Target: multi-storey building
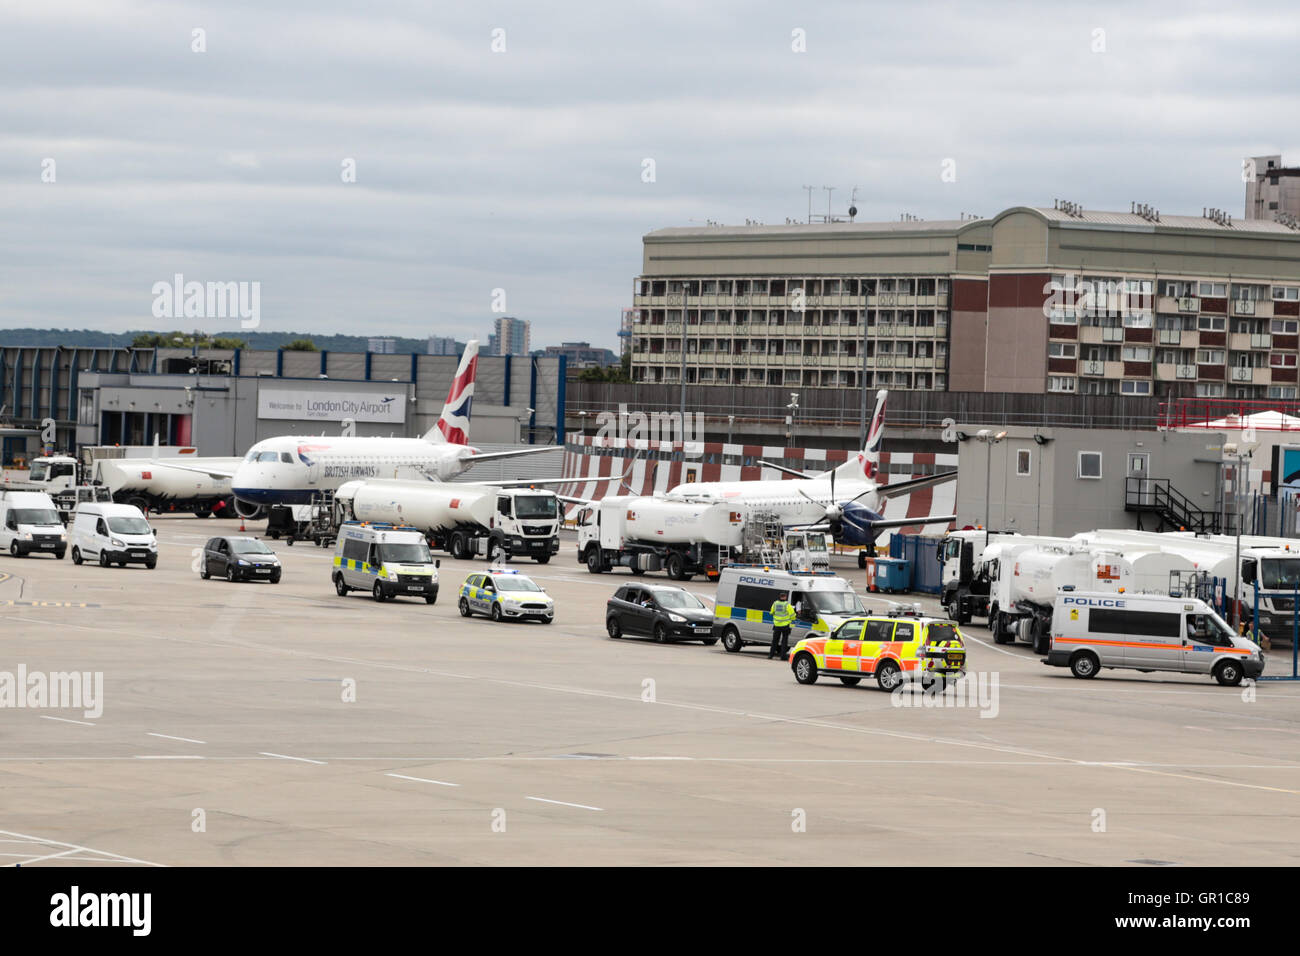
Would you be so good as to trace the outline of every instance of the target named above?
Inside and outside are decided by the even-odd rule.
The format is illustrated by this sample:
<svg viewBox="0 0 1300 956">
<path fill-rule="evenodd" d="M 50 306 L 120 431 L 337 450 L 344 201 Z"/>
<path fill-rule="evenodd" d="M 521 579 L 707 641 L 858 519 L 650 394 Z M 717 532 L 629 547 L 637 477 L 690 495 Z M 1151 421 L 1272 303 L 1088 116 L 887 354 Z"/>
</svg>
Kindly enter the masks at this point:
<svg viewBox="0 0 1300 956">
<path fill-rule="evenodd" d="M 1300 215 L 1300 167 L 1283 167 L 1281 155 L 1253 157 L 1246 161 L 1247 165 L 1245 212 L 1246 219 L 1257 219 L 1272 220 L 1279 215 L 1295 217 Z"/>
<path fill-rule="evenodd" d="M 528 355 L 530 351 L 530 322 L 512 317 L 500 317 L 495 320 L 494 326 L 495 330 L 490 339 L 492 354 L 503 355 Z"/>
<path fill-rule="evenodd" d="M 1165 217 L 1145 206 L 1126 213 L 1091 212 L 1066 202 L 1055 208 L 1014 207 L 986 220 L 661 229 L 644 236 L 643 274 L 634 281 L 633 380 L 708 384 L 829 386 L 937 390 L 1295 398 L 1300 286 L 1300 231 L 1293 222 L 1235 221 L 1213 210 L 1200 217 Z"/>
</svg>

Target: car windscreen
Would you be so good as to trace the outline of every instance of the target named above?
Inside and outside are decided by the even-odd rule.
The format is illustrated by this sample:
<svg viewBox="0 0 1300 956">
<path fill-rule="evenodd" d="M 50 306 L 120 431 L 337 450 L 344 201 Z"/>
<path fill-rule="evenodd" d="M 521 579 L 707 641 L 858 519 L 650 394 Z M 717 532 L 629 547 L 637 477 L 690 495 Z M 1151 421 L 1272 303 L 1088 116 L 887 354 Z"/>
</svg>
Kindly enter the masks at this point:
<svg viewBox="0 0 1300 956">
<path fill-rule="evenodd" d="M 60 520 L 56 510 L 42 508 L 19 509 L 15 508 L 12 513 L 15 521 L 18 525 L 60 525 Z"/>
<path fill-rule="evenodd" d="M 809 596 L 814 606 L 821 614 L 865 613 L 865 609 L 856 593 L 849 591 L 813 591 Z"/>
<path fill-rule="evenodd" d="M 128 516 L 126 517 L 108 517 L 108 526 L 111 533 L 133 535 L 149 535 L 152 530 L 146 519 L 139 517 Z"/>
<path fill-rule="evenodd" d="M 705 606 L 694 594 L 683 590 L 656 590 L 652 592 L 655 599 L 660 606 L 670 609 L 701 609 Z"/>
<path fill-rule="evenodd" d="M 521 519 L 531 519 L 554 518 L 556 514 L 556 499 L 549 496 L 531 495 L 516 497 L 515 502 L 515 516 Z"/>
<path fill-rule="evenodd" d="M 426 544 L 422 542 L 412 543 L 389 543 L 379 545 L 378 551 L 381 562 L 392 563 L 425 564 L 432 563 L 432 555 Z"/>
<path fill-rule="evenodd" d="M 490 577 L 501 591 L 516 591 L 539 592 L 543 590 L 530 579 L 526 578 L 507 575 Z"/>
<path fill-rule="evenodd" d="M 256 539 L 236 539 L 231 542 L 232 552 L 240 554 L 268 554 L 273 553 L 269 547 L 261 541 Z"/>
<path fill-rule="evenodd" d="M 1289 558 L 1287 559 L 1266 559 L 1262 561 L 1262 584 L 1264 590 L 1273 591 L 1293 591 L 1300 585 L 1300 558 Z"/>
</svg>

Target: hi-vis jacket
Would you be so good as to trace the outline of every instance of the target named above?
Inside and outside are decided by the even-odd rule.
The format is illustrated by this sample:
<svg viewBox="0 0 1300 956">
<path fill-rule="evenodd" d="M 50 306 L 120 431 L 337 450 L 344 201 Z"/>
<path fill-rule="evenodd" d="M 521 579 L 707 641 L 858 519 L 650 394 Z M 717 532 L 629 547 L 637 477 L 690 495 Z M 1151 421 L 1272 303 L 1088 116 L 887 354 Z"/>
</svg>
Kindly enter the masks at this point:
<svg viewBox="0 0 1300 956">
<path fill-rule="evenodd" d="M 794 623 L 796 619 L 796 614 L 793 606 L 787 601 L 778 600 L 772 604 L 770 611 L 774 626 L 780 628 L 791 627 Z"/>
</svg>

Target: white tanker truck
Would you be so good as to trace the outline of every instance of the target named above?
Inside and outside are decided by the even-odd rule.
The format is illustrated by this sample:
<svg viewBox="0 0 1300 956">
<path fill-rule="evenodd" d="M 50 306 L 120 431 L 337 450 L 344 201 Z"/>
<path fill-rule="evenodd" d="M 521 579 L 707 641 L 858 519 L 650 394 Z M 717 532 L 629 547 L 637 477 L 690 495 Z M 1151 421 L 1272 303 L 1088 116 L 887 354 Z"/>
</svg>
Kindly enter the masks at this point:
<svg viewBox="0 0 1300 956">
<path fill-rule="evenodd" d="M 462 559 L 482 554 L 493 560 L 499 557 L 527 556 L 544 565 L 559 550 L 559 501 L 553 492 L 538 489 L 505 487 L 482 484 L 392 480 L 347 481 L 335 491 L 336 524 L 343 520 L 378 521 L 409 525 L 421 529 L 430 537 L 432 545 Z"/>
<path fill-rule="evenodd" d="M 578 562 L 586 564 L 590 573 L 602 573 L 618 566 L 628 567 L 636 574 L 664 569 L 674 580 L 687 580 L 699 573 L 716 573 L 722 560 L 722 549 L 740 548 L 743 542 L 743 517 L 734 504 L 676 501 L 644 496 L 610 496 L 578 510 Z"/>
<path fill-rule="evenodd" d="M 1135 581 L 1133 566 L 1117 549 L 1063 545 L 1039 545 L 1004 551 L 998 563 L 998 572 L 992 588 L 990 626 L 996 643 L 1003 644 L 1018 640 L 1032 644 L 1036 653 L 1045 654 L 1049 650 L 1051 621 L 1056 596 L 1063 588 L 1102 594 L 1133 591 Z"/>
</svg>

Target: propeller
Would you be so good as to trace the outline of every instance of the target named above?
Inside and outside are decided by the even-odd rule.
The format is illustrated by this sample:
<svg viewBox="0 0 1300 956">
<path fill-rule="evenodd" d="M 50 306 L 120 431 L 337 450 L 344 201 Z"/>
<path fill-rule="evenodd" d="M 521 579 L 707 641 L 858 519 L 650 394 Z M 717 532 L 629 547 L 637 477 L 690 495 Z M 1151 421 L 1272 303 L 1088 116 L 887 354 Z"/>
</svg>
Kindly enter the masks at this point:
<svg viewBox="0 0 1300 956">
<path fill-rule="evenodd" d="M 835 492 L 836 472 L 832 470 L 830 474 L 830 504 L 825 506 L 825 518 L 829 523 L 832 536 L 838 538 L 842 532 L 843 513 L 846 506 L 871 493 L 874 489 L 870 487 L 842 504 L 837 500 Z M 798 488 L 799 493 L 809 501 L 819 505 L 823 504 L 802 489 Z"/>
</svg>

